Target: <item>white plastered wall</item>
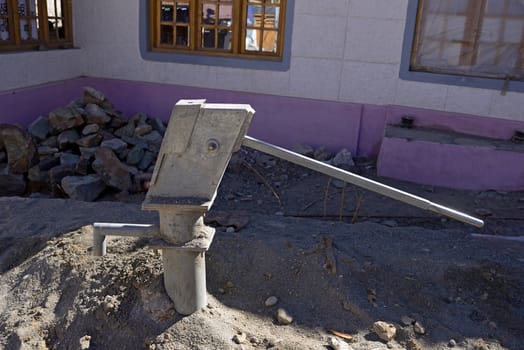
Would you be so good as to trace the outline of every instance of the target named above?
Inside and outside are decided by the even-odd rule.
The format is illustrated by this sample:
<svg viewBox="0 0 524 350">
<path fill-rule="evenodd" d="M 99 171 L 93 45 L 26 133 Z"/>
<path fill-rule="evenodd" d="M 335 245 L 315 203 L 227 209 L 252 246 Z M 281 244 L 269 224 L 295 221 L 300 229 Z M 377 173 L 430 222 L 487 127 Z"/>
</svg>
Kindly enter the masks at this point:
<svg viewBox="0 0 524 350">
<path fill-rule="evenodd" d="M 0 92 L 3 91 L 38 85 L 50 82 L 73 78 L 80 76 L 83 72 L 82 68 L 79 64 L 83 49 L 79 48 L 63 50 L 35 51 L 13 52 L 0 54 Z M 73 12 L 74 34 L 78 31 L 77 23 L 81 15 L 74 6 Z"/>
<path fill-rule="evenodd" d="M 0 90 L 42 83 L 82 75 L 88 76 L 174 84 L 337 101 L 383 105 L 392 104 L 524 121 L 524 93 L 509 92 L 504 96 L 495 90 L 443 85 L 402 80 L 398 79 L 408 0 L 295 0 L 295 6 L 291 66 L 287 72 L 252 70 L 233 68 L 148 61 L 141 59 L 139 44 L 139 0 L 75 0 L 74 7 L 75 43 L 80 49 L 0 55 L 0 71 L 9 73 L 0 82 Z M 39 69 L 43 64 L 47 69 Z"/>
</svg>

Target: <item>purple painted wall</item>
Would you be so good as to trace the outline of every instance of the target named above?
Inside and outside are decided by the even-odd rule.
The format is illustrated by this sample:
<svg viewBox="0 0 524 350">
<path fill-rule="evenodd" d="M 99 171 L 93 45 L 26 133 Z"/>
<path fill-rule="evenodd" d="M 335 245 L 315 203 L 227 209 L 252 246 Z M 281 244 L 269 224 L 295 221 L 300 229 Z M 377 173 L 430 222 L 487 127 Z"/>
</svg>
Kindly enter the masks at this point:
<svg viewBox="0 0 524 350">
<path fill-rule="evenodd" d="M 144 112 L 167 121 L 174 104 L 180 99 L 205 99 L 211 103 L 244 103 L 252 105 L 256 113 L 248 133 L 252 136 L 291 149 L 296 143 L 306 143 L 313 146 L 324 145 L 335 151 L 345 146 L 357 157 L 378 157 L 378 167 L 379 175 L 416 182 L 449 187 L 475 189 L 524 189 L 524 153 L 495 151 L 491 149 L 415 141 L 411 143 L 401 139 L 384 138 L 384 127 L 388 124 L 398 124 L 403 115 L 414 116 L 416 126 L 444 129 L 476 135 L 506 139 L 512 136 L 515 129 L 524 128 L 524 123 L 506 120 L 398 106 L 378 106 L 296 98 L 142 82 L 83 77 L 65 81 L 0 93 L 0 123 L 16 123 L 27 126 L 37 117 L 82 96 L 82 87 L 91 86 L 105 93 L 115 106 L 129 117 L 138 112 Z"/>
</svg>

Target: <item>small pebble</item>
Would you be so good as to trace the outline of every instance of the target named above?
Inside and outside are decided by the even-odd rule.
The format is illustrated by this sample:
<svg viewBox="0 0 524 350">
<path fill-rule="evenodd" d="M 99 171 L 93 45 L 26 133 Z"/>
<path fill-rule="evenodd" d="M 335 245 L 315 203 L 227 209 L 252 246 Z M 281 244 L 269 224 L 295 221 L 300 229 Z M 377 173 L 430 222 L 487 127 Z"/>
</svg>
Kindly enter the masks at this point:
<svg viewBox="0 0 524 350">
<path fill-rule="evenodd" d="M 246 333 L 242 332 L 241 333 L 234 335 L 233 339 L 232 340 L 237 344 L 243 344 L 246 340 L 247 336 Z"/>
<path fill-rule="evenodd" d="M 408 316 L 402 316 L 401 318 L 401 322 L 403 326 L 409 326 L 415 323 L 415 320 L 412 318 Z"/>
<path fill-rule="evenodd" d="M 426 331 L 424 327 L 417 321 L 418 322 L 415 322 L 413 326 L 414 330 L 414 332 L 420 335 L 422 335 L 426 333 Z"/>
<path fill-rule="evenodd" d="M 226 287 L 230 289 L 234 287 L 234 286 L 233 282 L 229 281 L 226 282 Z"/>
<path fill-rule="evenodd" d="M 235 227 L 231 226 L 229 226 L 228 228 L 227 226 L 226 232 L 229 233 L 234 233 L 235 231 Z"/>
<path fill-rule="evenodd" d="M 329 346 L 335 350 L 351 350 L 351 347 L 344 341 L 338 338 L 331 336 L 327 338 L 327 341 Z"/>
<path fill-rule="evenodd" d="M 280 308 L 277 310 L 276 317 L 278 324 L 283 325 L 288 325 L 292 323 L 293 322 L 293 318 L 287 313 L 287 311 L 282 308 Z"/>
<path fill-rule="evenodd" d="M 271 307 L 277 304 L 278 302 L 278 298 L 274 296 L 271 296 L 266 299 L 265 304 L 266 307 Z"/>
<path fill-rule="evenodd" d="M 451 347 L 455 347 L 457 344 L 455 340 L 454 339 L 450 339 L 448 343 L 448 346 Z"/>
<path fill-rule="evenodd" d="M 223 288 L 219 288 L 218 291 L 220 294 L 225 294 L 225 290 Z"/>
<path fill-rule="evenodd" d="M 80 345 L 80 349 L 82 350 L 86 350 L 90 348 L 90 344 L 91 336 L 87 335 L 86 335 L 82 337 L 81 337 L 79 341 Z"/>
</svg>

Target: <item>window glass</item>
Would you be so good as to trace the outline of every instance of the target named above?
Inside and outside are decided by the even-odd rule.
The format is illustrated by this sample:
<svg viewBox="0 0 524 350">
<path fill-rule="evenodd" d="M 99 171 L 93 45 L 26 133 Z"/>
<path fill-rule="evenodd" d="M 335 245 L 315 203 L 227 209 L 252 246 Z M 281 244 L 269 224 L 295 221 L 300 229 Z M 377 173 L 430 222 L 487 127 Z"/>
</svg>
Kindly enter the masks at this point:
<svg viewBox="0 0 524 350">
<path fill-rule="evenodd" d="M 233 55 L 257 55 L 270 58 L 281 58 L 283 31 L 283 13 L 285 2 L 281 0 L 188 0 L 184 1 L 168 0 L 150 0 L 150 9 L 156 13 L 150 26 L 153 52 L 157 49 L 163 52 L 167 50 L 175 52 L 180 49 L 187 53 L 200 51 L 205 54 Z M 194 13 L 190 10 L 195 9 Z"/>
<path fill-rule="evenodd" d="M 435 72 L 486 77 L 500 77 L 514 79 L 524 79 L 523 60 L 521 53 L 524 49 L 524 2 L 520 0 L 426 0 L 420 2 L 417 22 L 415 39 L 411 65 L 412 70 Z"/>
</svg>

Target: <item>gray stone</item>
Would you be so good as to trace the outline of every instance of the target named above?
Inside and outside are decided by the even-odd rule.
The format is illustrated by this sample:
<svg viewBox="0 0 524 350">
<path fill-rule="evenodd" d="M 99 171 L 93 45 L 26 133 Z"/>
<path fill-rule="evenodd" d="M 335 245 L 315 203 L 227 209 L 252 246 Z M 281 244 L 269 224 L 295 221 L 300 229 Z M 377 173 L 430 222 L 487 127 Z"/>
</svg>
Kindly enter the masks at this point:
<svg viewBox="0 0 524 350">
<path fill-rule="evenodd" d="M 425 328 L 417 321 L 413 324 L 413 329 L 415 333 L 420 335 L 424 335 L 426 332 Z"/>
<path fill-rule="evenodd" d="M 89 124 L 85 126 L 82 131 L 82 135 L 87 135 L 96 133 L 100 130 L 100 126 L 97 124 Z"/>
<path fill-rule="evenodd" d="M 336 154 L 332 160 L 332 165 L 333 165 L 340 168 L 346 169 L 355 165 L 354 161 L 353 161 L 351 152 L 345 148 L 343 148 Z"/>
<path fill-rule="evenodd" d="M 91 167 L 92 159 L 94 157 L 81 156 L 78 161 L 75 167 L 75 173 L 82 175 L 87 175 L 89 172 Z"/>
<path fill-rule="evenodd" d="M 64 153 L 60 155 L 60 164 L 63 165 L 74 167 L 76 167 L 76 166 L 79 161 L 80 157 L 77 155 L 69 153 Z"/>
<path fill-rule="evenodd" d="M 49 176 L 47 171 L 45 171 L 41 170 L 39 165 L 37 165 L 29 169 L 27 176 L 28 180 L 33 182 L 40 183 L 46 182 L 49 180 Z"/>
<path fill-rule="evenodd" d="M 266 307 L 270 307 L 275 306 L 278 302 L 278 298 L 275 296 L 271 296 L 267 298 L 264 304 L 265 304 Z"/>
<path fill-rule="evenodd" d="M 148 134 L 153 131 L 153 127 L 150 125 L 146 124 L 142 124 L 137 126 L 134 131 L 134 135 L 138 136 L 139 137 Z"/>
<path fill-rule="evenodd" d="M 141 138 L 131 137 L 124 136 L 123 135 L 122 140 L 130 145 L 136 146 L 140 146 L 140 147 L 145 149 L 148 147 L 147 142 L 147 141 Z"/>
<path fill-rule="evenodd" d="M 99 145 L 103 138 L 100 134 L 91 134 L 81 138 L 76 141 L 76 144 L 81 147 L 90 148 Z"/>
<path fill-rule="evenodd" d="M 387 342 L 395 338 L 396 334 L 396 327 L 392 324 L 382 321 L 378 321 L 374 323 L 372 327 L 372 331 L 381 339 Z"/>
<path fill-rule="evenodd" d="M 101 143 L 101 147 L 105 147 L 109 148 L 115 152 L 115 153 L 119 154 L 126 149 L 127 149 L 128 144 L 120 139 L 116 138 L 115 138 L 108 140 L 104 141 Z"/>
<path fill-rule="evenodd" d="M 143 148 L 138 145 L 132 148 L 129 152 L 127 156 L 127 164 L 131 165 L 135 165 L 139 164 L 143 157 L 144 157 L 145 151 Z"/>
<path fill-rule="evenodd" d="M 34 165 L 38 162 L 37 150 L 30 134 L 17 126 L 4 124 L 0 124 L 0 149 L 5 149 L 6 154 L 9 167 L 9 172 L 13 174 L 21 174 L 26 172 Z"/>
<path fill-rule="evenodd" d="M 309 157 L 313 157 L 314 151 L 313 147 L 309 146 L 311 145 L 302 144 L 298 144 L 294 146 L 293 146 L 292 150 L 296 153 Z"/>
<path fill-rule="evenodd" d="M 52 131 L 56 132 L 60 132 L 68 129 L 83 125 L 84 124 L 84 120 L 82 116 L 76 109 L 70 108 L 64 107 L 66 108 L 58 108 L 49 113 L 49 125 Z"/>
<path fill-rule="evenodd" d="M 86 105 L 85 109 L 86 113 L 86 119 L 87 123 L 92 124 L 90 123 L 99 124 L 103 124 L 107 123 L 111 121 L 111 117 L 110 116 L 106 114 L 105 110 L 98 105 L 91 103 Z"/>
<path fill-rule="evenodd" d="M 401 324 L 404 326 L 410 326 L 414 324 L 415 322 L 416 321 L 412 318 L 408 316 L 402 316 L 401 319 Z"/>
<path fill-rule="evenodd" d="M 59 151 L 58 148 L 54 147 L 44 146 L 40 146 L 37 151 L 39 156 L 51 156 L 58 152 Z"/>
<path fill-rule="evenodd" d="M 320 161 L 326 161 L 332 158 L 333 157 L 333 153 L 330 151 L 324 146 L 319 146 L 321 147 L 316 148 L 313 155 L 313 158 Z"/>
<path fill-rule="evenodd" d="M 105 141 L 110 140 L 115 138 L 115 136 L 109 131 L 105 129 L 101 129 L 99 132 L 100 136 L 101 134 L 103 138 L 102 141 Z"/>
<path fill-rule="evenodd" d="M 64 149 L 76 143 L 76 142 L 79 138 L 79 135 L 77 131 L 73 129 L 69 129 L 60 133 L 57 138 L 58 145 L 59 149 Z"/>
<path fill-rule="evenodd" d="M 137 167 L 141 170 L 146 170 L 153 162 L 155 158 L 155 153 L 154 153 L 150 151 L 145 151 L 144 155 L 140 161 Z"/>
<path fill-rule="evenodd" d="M 247 338 L 247 337 L 246 333 L 242 332 L 239 333 L 234 335 L 232 339 L 236 344 L 242 344 L 246 342 Z"/>
<path fill-rule="evenodd" d="M 104 102 L 106 98 L 104 94 L 101 92 L 91 87 L 84 87 L 84 91 L 83 102 L 84 105 L 91 104 L 95 104 L 100 105 Z"/>
<path fill-rule="evenodd" d="M 60 159 L 61 158 L 52 156 L 50 157 L 45 157 L 41 159 L 38 165 L 41 171 L 47 171 L 59 165 L 60 163 Z"/>
<path fill-rule="evenodd" d="M 57 136 L 53 136 L 55 135 L 51 136 L 41 142 L 40 143 L 41 146 L 55 147 L 59 147 L 58 146 Z"/>
<path fill-rule="evenodd" d="M 97 149 L 96 147 L 80 147 L 79 149 L 81 157 L 86 157 L 90 158 L 95 156 L 95 153 Z"/>
<path fill-rule="evenodd" d="M 118 129 L 118 128 L 122 127 L 128 123 L 128 121 L 125 116 L 120 113 L 122 112 L 111 110 L 106 110 L 106 112 L 111 118 L 111 120 L 108 126 L 114 129 Z"/>
<path fill-rule="evenodd" d="M 166 129 L 166 127 L 163 122 L 160 118 L 150 118 L 150 122 L 153 129 L 157 131 L 163 136 L 164 136 Z"/>
<path fill-rule="evenodd" d="M 329 336 L 327 340 L 329 346 L 334 350 L 352 350 L 352 348 L 344 341 L 336 337 L 330 336 Z"/>
<path fill-rule="evenodd" d="M 279 308 L 276 313 L 276 319 L 279 325 L 288 325 L 292 323 L 293 322 L 293 318 L 289 315 L 285 309 L 281 308 Z"/>
<path fill-rule="evenodd" d="M 95 172 L 101 176 L 106 185 L 116 188 L 122 191 L 128 191 L 131 187 L 132 183 L 131 176 L 131 169 L 121 162 L 111 149 L 103 147 L 96 149 L 95 155 L 95 159 L 92 165 Z"/>
<path fill-rule="evenodd" d="M 132 122 L 136 124 L 134 125 L 143 125 L 147 123 L 148 118 L 147 114 L 143 113 L 144 112 L 140 112 L 133 115 L 133 117 L 131 119 Z"/>
<path fill-rule="evenodd" d="M 39 140 L 44 140 L 47 136 L 49 132 L 49 122 L 48 118 L 43 116 L 39 116 L 29 125 L 28 130 L 28 131 L 31 135 Z"/>
<path fill-rule="evenodd" d="M 143 136 L 142 135 L 142 139 L 146 140 L 151 143 L 156 144 L 161 144 L 163 138 L 161 134 L 158 131 L 154 130 L 153 131 Z"/>
<path fill-rule="evenodd" d="M 133 122 L 129 122 L 129 123 L 122 127 L 118 129 L 114 132 L 114 135 L 120 138 L 128 137 L 132 137 L 134 134 L 135 128 L 136 128 L 134 123 Z"/>
<path fill-rule="evenodd" d="M 63 165 L 59 165 L 54 167 L 49 170 L 49 180 L 52 185 L 56 184 L 60 184 L 62 179 L 67 176 L 71 176 L 74 175 L 74 168 L 70 166 Z"/>
<path fill-rule="evenodd" d="M 63 178 L 61 182 L 61 186 L 64 191 L 71 199 L 90 202 L 94 200 L 103 192 L 106 187 L 104 182 L 101 177 L 97 175 L 92 174 L 85 176 L 68 176 Z"/>
</svg>

